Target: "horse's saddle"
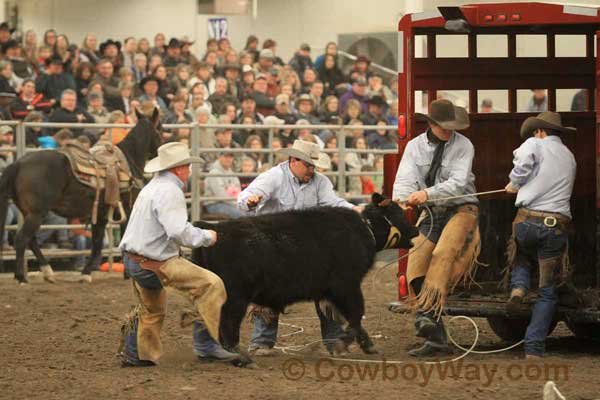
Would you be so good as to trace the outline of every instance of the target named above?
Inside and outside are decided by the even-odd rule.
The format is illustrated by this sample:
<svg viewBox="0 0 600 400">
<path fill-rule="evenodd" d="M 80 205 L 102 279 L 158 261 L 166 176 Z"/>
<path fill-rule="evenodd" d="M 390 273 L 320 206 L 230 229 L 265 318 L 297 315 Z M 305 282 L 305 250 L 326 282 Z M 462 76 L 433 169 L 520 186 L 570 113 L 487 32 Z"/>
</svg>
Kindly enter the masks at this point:
<svg viewBox="0 0 600 400">
<path fill-rule="evenodd" d="M 124 154 L 118 147 L 107 141 L 99 141 L 89 150 L 76 141 L 71 141 L 59 151 L 67 156 L 70 162 L 73 173 L 79 182 L 98 191 L 105 190 L 104 198 L 106 204 L 116 207 L 120 199 L 120 192 L 128 190 L 133 183 L 133 179 L 131 173 L 128 163 Z"/>
</svg>

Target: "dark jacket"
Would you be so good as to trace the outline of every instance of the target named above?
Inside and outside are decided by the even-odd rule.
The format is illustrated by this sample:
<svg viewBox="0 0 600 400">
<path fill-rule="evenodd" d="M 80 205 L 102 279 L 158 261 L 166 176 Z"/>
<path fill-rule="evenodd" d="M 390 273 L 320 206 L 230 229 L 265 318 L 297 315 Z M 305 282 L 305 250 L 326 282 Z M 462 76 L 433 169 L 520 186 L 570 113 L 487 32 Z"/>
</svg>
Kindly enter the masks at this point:
<svg viewBox="0 0 600 400">
<path fill-rule="evenodd" d="M 298 74 L 300 78 L 301 79 L 302 79 L 304 72 L 305 69 L 309 67 L 311 68 L 313 67 L 313 63 L 310 57 L 304 57 L 296 53 L 292 59 L 290 60 L 289 64 Z"/>
<path fill-rule="evenodd" d="M 70 111 L 60 107 L 55 109 L 51 115 L 50 114 L 49 122 L 59 122 L 74 123 L 78 123 L 77 115 L 81 114 L 86 118 L 81 123 L 94 123 L 95 121 L 94 117 L 85 110 L 77 106 L 74 111 Z M 74 136 L 77 137 L 84 134 L 83 129 L 79 128 L 69 128 L 73 133 Z M 97 141 L 97 137 L 88 135 L 93 142 Z M 55 128 L 53 134 L 59 130 L 62 128 Z"/>
<path fill-rule="evenodd" d="M 30 101 L 26 101 L 20 96 L 14 99 L 12 103 L 10 108 L 12 113 L 13 118 L 20 120 L 24 119 L 30 112 L 35 111 L 39 111 L 45 113 L 49 113 L 53 105 L 53 103 L 41 93 L 36 93 L 35 97 Z"/>
<path fill-rule="evenodd" d="M 42 93 L 45 97 L 59 101 L 61 95 L 64 90 L 69 89 L 76 90 L 77 88 L 73 76 L 67 73 L 62 73 L 60 74 L 51 74 L 53 75 L 43 74 L 38 77 L 36 81 L 36 92 Z"/>
</svg>

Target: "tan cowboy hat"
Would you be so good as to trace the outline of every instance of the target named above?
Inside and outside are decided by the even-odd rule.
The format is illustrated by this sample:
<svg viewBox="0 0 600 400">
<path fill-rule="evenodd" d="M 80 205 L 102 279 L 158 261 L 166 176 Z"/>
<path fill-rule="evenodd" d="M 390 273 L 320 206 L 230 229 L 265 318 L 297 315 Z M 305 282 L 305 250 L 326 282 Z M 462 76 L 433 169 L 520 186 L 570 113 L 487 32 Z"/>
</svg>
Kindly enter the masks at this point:
<svg viewBox="0 0 600 400">
<path fill-rule="evenodd" d="M 549 111 L 539 113 L 536 117 L 530 117 L 526 119 L 522 125 L 520 133 L 521 137 L 525 138 L 531 135 L 534 130 L 541 129 L 550 129 L 565 133 L 576 133 L 577 129 L 573 127 L 566 127 L 562 126 L 561 114 Z"/>
<path fill-rule="evenodd" d="M 332 166 L 332 163 L 330 157 L 325 153 L 320 153 L 319 155 L 319 159 L 314 163 L 315 167 L 319 168 L 323 170 L 331 170 Z"/>
<path fill-rule="evenodd" d="M 449 130 L 460 130 L 468 128 L 470 125 L 468 113 L 464 108 L 455 106 L 448 100 L 443 99 L 433 101 L 430 106 L 430 114 L 415 113 L 416 117 L 440 126 L 444 129 Z"/>
<path fill-rule="evenodd" d="M 158 156 L 149 161 L 145 166 L 144 171 L 146 173 L 153 173 L 169 169 L 175 167 L 192 163 L 201 162 L 200 158 L 191 156 L 187 145 L 179 142 L 172 142 L 163 145 L 158 148 Z"/>
<path fill-rule="evenodd" d="M 297 139 L 294 142 L 292 147 L 279 150 L 277 153 L 285 156 L 292 157 L 302 160 L 314 166 L 319 161 L 320 151 L 319 145 L 317 144 L 302 140 Z"/>
</svg>

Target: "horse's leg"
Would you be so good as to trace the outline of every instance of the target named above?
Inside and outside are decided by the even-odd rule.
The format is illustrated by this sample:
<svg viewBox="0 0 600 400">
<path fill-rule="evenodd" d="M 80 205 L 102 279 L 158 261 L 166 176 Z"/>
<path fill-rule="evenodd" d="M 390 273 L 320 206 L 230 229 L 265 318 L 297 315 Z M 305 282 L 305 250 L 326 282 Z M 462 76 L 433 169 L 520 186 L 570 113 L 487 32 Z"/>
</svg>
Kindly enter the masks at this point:
<svg viewBox="0 0 600 400">
<path fill-rule="evenodd" d="M 30 244 L 32 240 L 37 240 L 35 235 L 41 224 L 43 218 L 41 214 L 37 213 L 28 214 L 24 219 L 24 223 L 22 227 L 17 233 L 15 240 L 16 258 L 15 279 L 17 279 L 19 283 L 27 283 L 27 262 L 24 255 L 26 247 Z"/>
<path fill-rule="evenodd" d="M 97 224 L 92 225 L 92 244 L 91 255 L 86 264 L 82 272 L 82 281 L 91 282 L 91 275 L 92 271 L 97 270 L 101 262 L 102 258 L 102 253 L 101 253 L 103 245 L 104 233 L 107 224 L 107 220 L 99 220 Z"/>
<path fill-rule="evenodd" d="M 50 265 L 46 259 L 43 255 L 41 251 L 35 234 L 34 234 L 29 243 L 30 248 L 36 257 L 40 267 L 44 280 L 51 283 L 55 283 L 54 273 Z"/>
</svg>

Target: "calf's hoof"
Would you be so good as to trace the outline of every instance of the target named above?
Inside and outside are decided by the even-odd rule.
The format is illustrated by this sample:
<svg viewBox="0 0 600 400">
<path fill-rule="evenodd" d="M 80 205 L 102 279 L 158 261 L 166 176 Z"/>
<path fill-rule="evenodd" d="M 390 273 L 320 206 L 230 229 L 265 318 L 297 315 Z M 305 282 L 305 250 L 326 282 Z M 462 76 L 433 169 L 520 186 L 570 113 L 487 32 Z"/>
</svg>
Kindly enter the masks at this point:
<svg viewBox="0 0 600 400">
<path fill-rule="evenodd" d="M 92 278 L 90 274 L 84 274 L 79 278 L 79 282 L 84 283 L 92 284 Z"/>
<path fill-rule="evenodd" d="M 349 353 L 348 346 L 343 340 L 337 339 L 336 341 L 331 344 L 327 345 L 327 349 L 330 354 L 331 355 L 335 357 L 343 356 L 348 354 Z"/>
<path fill-rule="evenodd" d="M 52 283 L 56 283 L 56 278 L 55 280 L 54 272 L 50 265 L 45 265 L 40 267 L 40 270 L 42 274 L 43 279 L 47 282 Z"/>
</svg>

